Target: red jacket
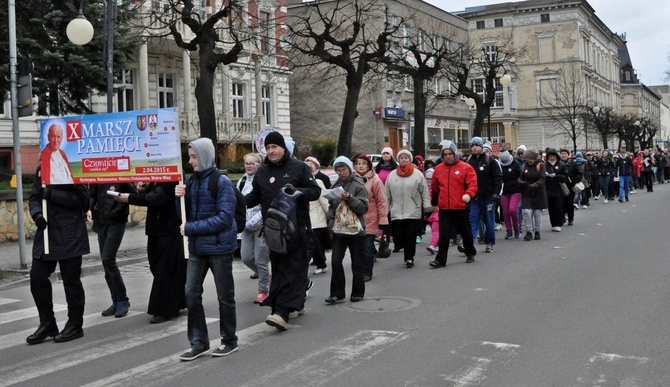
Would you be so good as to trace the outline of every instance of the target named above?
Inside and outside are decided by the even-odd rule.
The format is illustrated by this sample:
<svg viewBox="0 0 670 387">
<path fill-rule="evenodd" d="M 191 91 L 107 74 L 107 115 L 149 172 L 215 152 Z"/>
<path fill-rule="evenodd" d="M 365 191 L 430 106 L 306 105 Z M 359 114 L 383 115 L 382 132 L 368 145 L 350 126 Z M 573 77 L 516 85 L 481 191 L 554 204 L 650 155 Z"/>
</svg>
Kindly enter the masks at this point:
<svg viewBox="0 0 670 387">
<path fill-rule="evenodd" d="M 438 206 L 440 210 L 465 210 L 467 205 L 462 199 L 463 194 L 467 194 L 473 199 L 478 192 L 477 179 L 477 174 L 471 165 L 458 159 L 453 165 L 442 163 L 436 166 L 434 172 L 431 185 L 432 191 L 431 203 Z"/>
</svg>

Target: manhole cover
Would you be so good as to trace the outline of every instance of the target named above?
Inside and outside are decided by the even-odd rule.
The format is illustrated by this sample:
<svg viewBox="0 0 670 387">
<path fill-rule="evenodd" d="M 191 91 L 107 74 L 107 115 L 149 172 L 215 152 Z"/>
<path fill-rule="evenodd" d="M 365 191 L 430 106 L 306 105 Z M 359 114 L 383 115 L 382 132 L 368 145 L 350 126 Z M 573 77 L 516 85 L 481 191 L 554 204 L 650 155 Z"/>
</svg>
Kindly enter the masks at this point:
<svg viewBox="0 0 670 387">
<path fill-rule="evenodd" d="M 385 312 L 406 310 L 417 306 L 421 304 L 421 300 L 417 299 L 402 297 L 366 297 L 363 301 L 356 303 L 349 303 L 338 304 L 339 308 L 363 312 Z"/>
</svg>

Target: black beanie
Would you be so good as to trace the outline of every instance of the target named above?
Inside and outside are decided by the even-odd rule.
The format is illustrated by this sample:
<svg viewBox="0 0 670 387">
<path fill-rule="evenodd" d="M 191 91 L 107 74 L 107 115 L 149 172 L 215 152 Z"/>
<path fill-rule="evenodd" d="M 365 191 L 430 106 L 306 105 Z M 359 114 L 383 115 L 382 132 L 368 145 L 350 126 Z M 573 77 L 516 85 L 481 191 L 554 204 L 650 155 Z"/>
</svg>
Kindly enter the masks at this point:
<svg viewBox="0 0 670 387">
<path fill-rule="evenodd" d="M 271 144 L 274 144 L 279 146 L 285 149 L 287 148 L 286 145 L 284 138 L 279 132 L 275 131 L 268 133 L 265 138 L 264 143 L 266 147 Z"/>
</svg>

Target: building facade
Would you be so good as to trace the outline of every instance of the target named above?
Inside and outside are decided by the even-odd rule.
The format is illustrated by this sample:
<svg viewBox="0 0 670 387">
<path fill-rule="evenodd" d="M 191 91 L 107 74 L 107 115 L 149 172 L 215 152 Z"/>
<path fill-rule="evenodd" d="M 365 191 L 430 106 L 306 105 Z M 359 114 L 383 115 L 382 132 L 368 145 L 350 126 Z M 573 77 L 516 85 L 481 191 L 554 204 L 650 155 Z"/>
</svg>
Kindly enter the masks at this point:
<svg viewBox="0 0 670 387">
<path fill-rule="evenodd" d="M 244 3 L 239 28 L 239 33 L 244 42 L 244 49 L 237 62 L 226 66 L 218 65 L 214 86 L 214 101 L 217 119 L 217 135 L 220 149 L 233 148 L 242 145 L 244 150 L 252 151 L 254 140 L 259 131 L 268 126 L 274 127 L 286 136 L 290 136 L 289 91 L 289 72 L 285 54 L 278 42 L 285 29 L 283 25 L 286 13 L 283 1 L 249 0 Z M 200 136 L 195 89 L 198 76 L 198 51 L 187 51 L 179 48 L 172 37 L 148 37 L 138 50 L 137 57 L 124 69 L 120 70 L 120 76 L 115 79 L 114 112 L 146 109 L 176 107 L 179 114 L 182 142 L 186 143 Z M 39 142 L 39 116 L 20 118 L 22 163 L 25 172 L 32 172 L 38 166 Z M 10 102 L 5 100 L 0 112 L 0 166 L 13 170 L 13 146 Z M 142 20 L 146 23 L 156 23 L 156 15 L 172 12 L 168 1 L 152 0 L 143 2 Z M 202 0 L 195 10 L 202 18 L 208 17 L 221 8 L 223 0 Z M 93 96 L 88 103 L 93 112 L 106 112 L 106 96 Z M 192 39 L 193 35 L 185 25 L 178 25 L 185 41 Z M 224 30 L 220 30 L 221 41 L 231 41 Z M 220 43 L 221 49 L 226 49 L 225 43 Z"/>
<path fill-rule="evenodd" d="M 415 127 L 414 86 L 410 76 L 399 76 L 379 70 L 368 73 L 358 104 L 352 143 L 353 153 L 379 153 L 383 147 L 391 147 L 395 153 L 402 149 L 413 149 L 412 141 Z M 292 135 L 298 142 L 311 137 L 325 137 L 338 139 L 344 109 L 346 93 L 345 75 L 340 70 L 324 76 L 325 65 L 306 68 L 297 67 L 293 69 L 290 82 Z M 387 1 L 381 13 L 367 21 L 368 30 L 382 31 L 385 23 L 398 28 L 390 48 L 398 55 L 412 55 L 406 47 L 418 39 L 425 44 L 424 48 L 427 52 L 443 43 L 447 45 L 467 44 L 467 23 L 462 19 L 420 0 Z M 437 155 L 439 143 L 446 138 L 460 143 L 467 143 L 469 139 L 470 117 L 468 109 L 462 99 L 454 95 L 455 87 L 439 76 L 424 83 L 429 96 L 426 112 L 424 135 L 427 149 L 415 152 Z M 289 23 L 293 16 L 301 15 L 310 4 L 291 0 L 288 5 Z M 319 1 L 319 7 L 325 9 L 346 2 L 328 1 Z"/>
<path fill-rule="evenodd" d="M 572 148 L 572 138 L 548 116 L 548 100 L 555 104 L 565 103 L 585 107 L 598 106 L 620 111 L 621 101 L 618 49 L 623 42 L 621 38 L 610 30 L 596 15 L 594 10 L 586 0 L 530 0 L 518 2 L 469 7 L 455 14 L 468 20 L 471 44 L 480 43 L 485 51 L 489 46 L 504 45 L 520 53 L 514 58 L 515 72 L 509 92 L 511 116 L 492 117 L 492 121 L 505 130 L 502 141 L 512 148 L 521 144 L 541 149 L 548 147 L 560 148 L 565 147 Z M 584 132 L 582 123 L 581 134 L 577 139 L 579 149 L 600 149 L 599 138 Z M 567 84 L 577 87 L 570 101 L 561 102 L 561 90 L 565 90 Z"/>
</svg>

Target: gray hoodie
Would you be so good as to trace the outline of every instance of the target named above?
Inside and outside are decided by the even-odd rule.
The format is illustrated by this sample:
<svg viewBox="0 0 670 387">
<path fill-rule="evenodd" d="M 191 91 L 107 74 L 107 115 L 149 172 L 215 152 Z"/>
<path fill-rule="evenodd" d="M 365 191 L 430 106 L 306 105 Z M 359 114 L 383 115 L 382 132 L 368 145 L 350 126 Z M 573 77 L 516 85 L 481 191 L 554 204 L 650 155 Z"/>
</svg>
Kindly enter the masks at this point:
<svg viewBox="0 0 670 387">
<path fill-rule="evenodd" d="M 195 140 L 194 140 L 189 143 L 189 148 L 193 149 L 194 152 L 198 161 L 198 167 L 199 171 L 203 171 L 208 169 L 215 165 L 215 149 L 212 141 L 208 138 L 200 138 Z"/>
</svg>

